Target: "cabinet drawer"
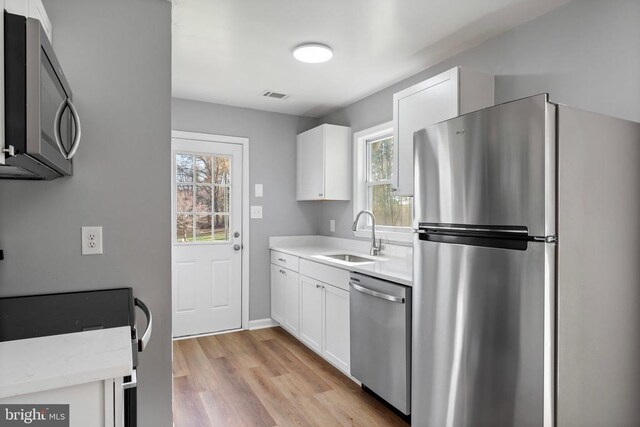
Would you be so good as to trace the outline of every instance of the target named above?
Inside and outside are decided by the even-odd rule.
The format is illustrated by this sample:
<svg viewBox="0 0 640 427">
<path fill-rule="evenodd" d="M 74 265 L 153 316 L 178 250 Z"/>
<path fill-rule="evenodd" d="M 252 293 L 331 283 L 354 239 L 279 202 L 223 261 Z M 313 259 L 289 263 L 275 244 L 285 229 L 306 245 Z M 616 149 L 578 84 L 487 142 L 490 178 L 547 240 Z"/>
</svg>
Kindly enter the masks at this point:
<svg viewBox="0 0 640 427">
<path fill-rule="evenodd" d="M 271 263 L 281 266 L 293 271 L 298 271 L 299 267 L 299 258 L 295 256 L 275 251 L 271 251 Z"/>
<path fill-rule="evenodd" d="M 310 261 L 304 259 L 300 261 L 300 274 L 334 286 L 347 291 L 349 290 L 349 280 L 350 276 L 348 271 L 323 264 Z"/>
</svg>

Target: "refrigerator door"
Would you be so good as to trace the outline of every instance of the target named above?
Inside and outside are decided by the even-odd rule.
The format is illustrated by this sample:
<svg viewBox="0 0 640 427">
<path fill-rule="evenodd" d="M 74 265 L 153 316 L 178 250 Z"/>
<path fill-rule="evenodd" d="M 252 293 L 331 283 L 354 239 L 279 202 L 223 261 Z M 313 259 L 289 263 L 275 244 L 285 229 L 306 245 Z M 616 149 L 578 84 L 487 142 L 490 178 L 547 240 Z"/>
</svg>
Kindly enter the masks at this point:
<svg viewBox="0 0 640 427">
<path fill-rule="evenodd" d="M 553 296 L 555 245 L 529 241 L 526 250 L 519 250 L 445 243 L 421 240 L 416 232 L 414 243 L 414 263 L 412 355 L 412 425 L 421 427 L 542 426 L 551 422 L 553 410 Z"/>
<path fill-rule="evenodd" d="M 525 226 L 529 236 L 555 236 L 555 202 L 556 198 L 555 171 L 555 105 L 547 102 L 547 95 L 537 95 L 464 115 L 419 131 L 414 134 L 414 229 L 419 223 L 503 226 Z"/>
</svg>

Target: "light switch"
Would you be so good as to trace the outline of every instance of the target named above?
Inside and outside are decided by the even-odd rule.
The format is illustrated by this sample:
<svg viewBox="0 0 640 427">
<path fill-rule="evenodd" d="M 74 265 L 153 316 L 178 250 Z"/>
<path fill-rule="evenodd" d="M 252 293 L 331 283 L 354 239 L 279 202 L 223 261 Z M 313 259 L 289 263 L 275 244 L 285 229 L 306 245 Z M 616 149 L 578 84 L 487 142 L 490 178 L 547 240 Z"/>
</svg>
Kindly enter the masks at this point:
<svg viewBox="0 0 640 427">
<path fill-rule="evenodd" d="M 263 184 L 255 184 L 255 197 L 263 197 Z"/>
<path fill-rule="evenodd" d="M 251 206 L 250 215 L 252 219 L 262 219 L 262 206 Z"/>
<path fill-rule="evenodd" d="M 335 220 L 331 219 L 333 220 L 330 220 L 330 232 L 335 232 Z"/>
</svg>

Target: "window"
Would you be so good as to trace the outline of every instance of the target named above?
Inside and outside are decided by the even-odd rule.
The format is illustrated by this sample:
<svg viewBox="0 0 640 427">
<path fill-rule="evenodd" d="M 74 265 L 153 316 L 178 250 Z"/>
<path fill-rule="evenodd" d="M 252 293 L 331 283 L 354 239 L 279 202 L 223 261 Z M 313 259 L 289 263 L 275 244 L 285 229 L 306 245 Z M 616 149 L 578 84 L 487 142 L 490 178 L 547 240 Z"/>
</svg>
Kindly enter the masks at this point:
<svg viewBox="0 0 640 427">
<path fill-rule="evenodd" d="M 408 240 L 412 218 L 412 197 L 404 197 L 396 195 L 393 191 L 391 182 L 393 170 L 393 130 L 390 122 L 364 131 L 359 132 L 354 135 L 355 151 L 355 193 L 354 216 L 361 210 L 366 209 L 371 210 L 376 218 L 376 227 L 383 237 L 393 240 Z M 371 226 L 371 222 L 368 216 L 365 224 L 360 226 L 356 234 L 364 235 L 361 230 L 368 232 Z"/>
<path fill-rule="evenodd" d="M 176 231 L 175 242 L 180 243 L 202 243 L 229 240 L 229 216 L 230 202 L 229 198 L 230 182 L 230 157 L 187 153 L 177 153 L 175 157 L 176 189 Z"/>
</svg>

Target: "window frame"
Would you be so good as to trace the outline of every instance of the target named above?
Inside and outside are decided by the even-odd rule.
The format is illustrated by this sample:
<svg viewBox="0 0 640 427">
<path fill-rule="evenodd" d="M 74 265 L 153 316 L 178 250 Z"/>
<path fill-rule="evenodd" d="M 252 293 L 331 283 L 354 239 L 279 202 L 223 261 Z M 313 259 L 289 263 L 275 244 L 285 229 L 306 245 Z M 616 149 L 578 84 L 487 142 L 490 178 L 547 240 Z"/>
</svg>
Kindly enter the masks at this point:
<svg viewBox="0 0 640 427">
<path fill-rule="evenodd" d="M 392 184 L 392 179 L 386 180 L 376 181 L 375 184 L 368 181 L 369 153 L 368 142 L 382 139 L 386 136 L 393 135 L 393 122 L 389 121 L 354 133 L 353 138 L 353 161 L 354 165 L 353 190 L 354 197 L 353 202 L 353 221 L 360 210 L 369 209 L 369 194 L 370 190 L 373 185 L 387 184 Z M 376 225 L 376 235 L 381 238 L 395 242 L 412 242 L 412 226 L 404 227 L 386 226 Z M 371 238 L 371 227 L 368 219 L 361 218 L 358 229 L 353 232 L 356 237 L 365 238 Z"/>
<path fill-rule="evenodd" d="M 172 245 L 181 246 L 215 245 L 228 244 L 232 243 L 232 218 L 231 220 L 232 192 L 231 187 L 234 183 L 227 183 L 219 184 L 212 181 L 211 183 L 197 181 L 195 164 L 197 156 L 210 157 L 223 157 L 229 159 L 229 181 L 231 177 L 232 157 L 226 154 L 213 153 L 198 151 L 174 150 L 172 153 L 172 171 L 173 175 L 172 180 Z M 193 176 L 191 181 L 177 181 L 176 177 L 177 173 L 177 157 L 180 155 L 189 155 L 194 157 L 193 172 Z M 181 242 L 176 239 L 177 233 L 177 216 L 180 215 L 193 215 L 192 241 Z M 195 209 L 197 186 L 206 186 L 211 188 L 212 200 L 212 210 L 209 212 L 197 212 Z M 212 224 L 212 240 L 197 241 L 196 237 L 196 218 L 198 214 L 211 216 Z M 180 185 L 192 186 L 192 205 L 195 210 L 188 212 L 178 211 L 177 200 L 177 190 Z M 216 215 L 222 215 L 227 217 L 228 237 L 224 240 L 215 240 L 214 235 L 214 220 Z M 227 188 L 228 194 L 228 203 L 226 212 L 216 212 L 214 204 L 215 187 Z"/>
</svg>

